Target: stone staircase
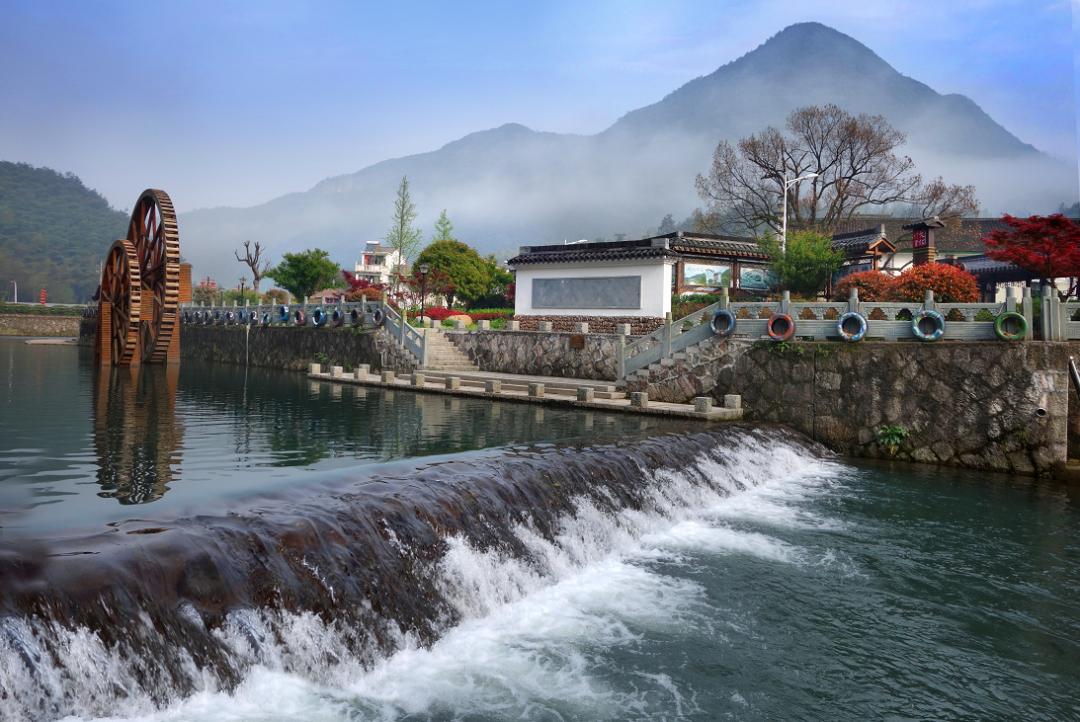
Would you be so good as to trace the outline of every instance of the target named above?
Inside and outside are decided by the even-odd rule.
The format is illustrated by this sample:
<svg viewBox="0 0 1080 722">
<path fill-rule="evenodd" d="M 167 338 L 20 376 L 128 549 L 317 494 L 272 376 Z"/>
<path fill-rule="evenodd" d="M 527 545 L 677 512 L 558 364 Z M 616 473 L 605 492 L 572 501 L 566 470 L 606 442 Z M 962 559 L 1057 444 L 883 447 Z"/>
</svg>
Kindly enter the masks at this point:
<svg viewBox="0 0 1080 722">
<path fill-rule="evenodd" d="M 430 371 L 451 371 L 474 372 L 479 370 L 466 354 L 460 350 L 438 329 L 429 328 L 424 330 L 427 347 L 427 362 L 423 368 Z"/>
</svg>

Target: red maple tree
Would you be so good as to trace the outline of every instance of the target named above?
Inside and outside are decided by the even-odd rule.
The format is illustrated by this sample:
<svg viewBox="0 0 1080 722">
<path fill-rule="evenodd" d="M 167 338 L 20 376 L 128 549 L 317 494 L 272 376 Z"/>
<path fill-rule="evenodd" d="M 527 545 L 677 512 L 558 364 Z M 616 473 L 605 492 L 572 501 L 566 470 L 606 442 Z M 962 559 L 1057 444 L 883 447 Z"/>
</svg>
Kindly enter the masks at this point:
<svg viewBox="0 0 1080 722">
<path fill-rule="evenodd" d="M 1025 219 L 1005 214 L 1001 220 L 1009 227 L 994 230 L 983 239 L 990 257 L 998 260 L 1010 262 L 1035 274 L 1045 283 L 1058 278 L 1071 278 L 1070 287 L 1066 297 L 1075 293 L 1080 275 L 1080 225 L 1062 214 L 1058 213 L 1048 216 L 1031 216 Z"/>
</svg>

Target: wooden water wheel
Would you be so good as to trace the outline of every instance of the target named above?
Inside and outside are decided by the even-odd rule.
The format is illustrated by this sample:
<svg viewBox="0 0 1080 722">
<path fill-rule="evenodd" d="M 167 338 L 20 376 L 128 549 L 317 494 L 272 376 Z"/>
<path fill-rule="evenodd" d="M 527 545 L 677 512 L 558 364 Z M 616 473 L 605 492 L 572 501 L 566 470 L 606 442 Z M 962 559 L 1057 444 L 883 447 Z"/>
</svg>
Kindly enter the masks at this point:
<svg viewBox="0 0 1080 722">
<path fill-rule="evenodd" d="M 172 342 L 176 334 L 180 296 L 180 256 L 179 235 L 175 212 L 170 197 L 163 190 L 149 189 L 141 194 L 132 211 L 127 240 L 134 244 L 141 276 L 142 308 L 139 331 L 142 362 L 162 363 L 179 354 Z"/>
<path fill-rule="evenodd" d="M 128 365 L 135 359 L 138 351 L 142 313 L 142 287 L 140 267 L 135 245 L 127 240 L 118 240 L 111 247 L 102 272 L 99 302 L 97 349 L 103 363 L 111 362 L 116 365 Z"/>
</svg>

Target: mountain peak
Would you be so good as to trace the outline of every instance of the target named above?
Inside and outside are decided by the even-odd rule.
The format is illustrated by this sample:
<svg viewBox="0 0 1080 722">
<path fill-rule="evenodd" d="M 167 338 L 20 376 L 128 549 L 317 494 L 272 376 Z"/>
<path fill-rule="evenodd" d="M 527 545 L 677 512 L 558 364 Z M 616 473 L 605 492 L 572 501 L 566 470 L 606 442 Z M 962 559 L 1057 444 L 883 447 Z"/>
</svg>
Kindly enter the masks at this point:
<svg viewBox="0 0 1080 722">
<path fill-rule="evenodd" d="M 732 65 L 750 63 L 787 69 L 812 67 L 826 65 L 832 68 L 863 72 L 868 70 L 896 72 L 891 66 L 868 47 L 854 38 L 833 28 L 818 22 L 801 22 L 786 27 L 770 38 L 757 48 L 736 61 Z"/>
</svg>

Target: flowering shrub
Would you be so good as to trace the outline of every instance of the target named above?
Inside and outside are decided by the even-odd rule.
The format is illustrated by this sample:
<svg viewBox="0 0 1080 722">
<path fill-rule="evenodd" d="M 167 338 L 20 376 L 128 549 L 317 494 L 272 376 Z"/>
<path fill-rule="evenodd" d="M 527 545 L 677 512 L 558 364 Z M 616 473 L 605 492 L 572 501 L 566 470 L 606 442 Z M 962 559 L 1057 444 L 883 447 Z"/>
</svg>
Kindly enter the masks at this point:
<svg viewBox="0 0 1080 722">
<path fill-rule="evenodd" d="M 428 307 L 424 309 L 424 316 L 433 320 L 441 321 L 451 316 L 462 315 L 467 315 L 463 311 L 442 307 Z M 415 309 L 409 312 L 409 317 L 418 317 L 420 313 L 419 309 Z"/>
<path fill-rule="evenodd" d="M 922 301 L 926 290 L 930 289 L 934 291 L 936 301 L 946 303 L 966 303 L 979 301 L 979 291 L 977 281 L 973 275 L 955 266 L 939 263 L 934 263 L 917 266 L 913 266 L 892 281 L 892 299 L 900 301 Z"/>
<path fill-rule="evenodd" d="M 835 286 L 833 290 L 833 298 L 837 301 L 846 301 L 849 297 L 852 288 L 857 288 L 860 301 L 874 301 L 879 302 L 891 300 L 894 294 L 896 278 L 885 273 L 871 270 L 853 273 L 843 277 Z"/>
</svg>

